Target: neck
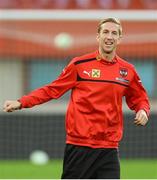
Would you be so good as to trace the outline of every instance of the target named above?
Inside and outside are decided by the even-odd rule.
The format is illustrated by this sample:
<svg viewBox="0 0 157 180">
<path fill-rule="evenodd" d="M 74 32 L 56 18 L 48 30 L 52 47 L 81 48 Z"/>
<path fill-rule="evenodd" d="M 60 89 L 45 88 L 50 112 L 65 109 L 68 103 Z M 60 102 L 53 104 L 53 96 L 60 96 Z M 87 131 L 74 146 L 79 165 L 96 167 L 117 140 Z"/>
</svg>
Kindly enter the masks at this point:
<svg viewBox="0 0 157 180">
<path fill-rule="evenodd" d="M 110 62 L 113 60 L 116 54 L 116 52 L 114 51 L 110 52 L 112 53 L 107 53 L 103 51 L 100 49 L 99 50 L 100 56 L 104 59 Z"/>
</svg>

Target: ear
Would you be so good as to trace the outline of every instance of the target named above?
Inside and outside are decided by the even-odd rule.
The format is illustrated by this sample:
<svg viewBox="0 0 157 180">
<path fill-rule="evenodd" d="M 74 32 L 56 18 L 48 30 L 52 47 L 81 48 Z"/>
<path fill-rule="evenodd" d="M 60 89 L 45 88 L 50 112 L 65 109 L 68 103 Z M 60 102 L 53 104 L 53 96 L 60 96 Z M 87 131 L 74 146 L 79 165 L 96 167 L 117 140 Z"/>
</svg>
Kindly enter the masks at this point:
<svg viewBox="0 0 157 180">
<path fill-rule="evenodd" d="M 100 36 L 98 32 L 96 38 L 97 42 L 99 42 Z"/>
</svg>

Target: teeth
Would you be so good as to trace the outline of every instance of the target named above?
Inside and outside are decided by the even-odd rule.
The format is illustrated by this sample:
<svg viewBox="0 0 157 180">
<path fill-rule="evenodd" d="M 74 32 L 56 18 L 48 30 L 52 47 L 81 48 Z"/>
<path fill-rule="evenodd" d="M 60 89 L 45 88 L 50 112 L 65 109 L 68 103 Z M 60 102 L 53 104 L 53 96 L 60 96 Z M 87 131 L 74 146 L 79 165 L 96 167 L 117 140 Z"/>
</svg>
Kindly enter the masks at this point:
<svg viewBox="0 0 157 180">
<path fill-rule="evenodd" d="M 114 43 L 110 42 L 107 42 L 104 44 L 108 45 L 112 45 Z"/>
</svg>

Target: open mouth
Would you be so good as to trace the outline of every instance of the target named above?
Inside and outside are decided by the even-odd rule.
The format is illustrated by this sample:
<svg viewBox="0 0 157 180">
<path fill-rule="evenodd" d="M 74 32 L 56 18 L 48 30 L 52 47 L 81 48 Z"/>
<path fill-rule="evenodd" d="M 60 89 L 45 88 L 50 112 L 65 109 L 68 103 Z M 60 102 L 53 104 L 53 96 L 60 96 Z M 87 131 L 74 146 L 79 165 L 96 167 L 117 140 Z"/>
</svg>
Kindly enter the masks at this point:
<svg viewBox="0 0 157 180">
<path fill-rule="evenodd" d="M 113 42 L 107 41 L 105 43 L 106 46 L 112 46 L 113 44 Z"/>
</svg>

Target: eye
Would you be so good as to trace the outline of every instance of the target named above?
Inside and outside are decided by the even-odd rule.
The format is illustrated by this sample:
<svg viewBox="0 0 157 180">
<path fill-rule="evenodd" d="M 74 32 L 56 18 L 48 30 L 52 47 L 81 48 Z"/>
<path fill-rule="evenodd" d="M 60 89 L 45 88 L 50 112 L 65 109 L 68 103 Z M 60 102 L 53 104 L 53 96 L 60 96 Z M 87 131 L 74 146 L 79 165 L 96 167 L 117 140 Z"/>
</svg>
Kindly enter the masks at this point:
<svg viewBox="0 0 157 180">
<path fill-rule="evenodd" d="M 118 32 L 117 31 L 113 31 L 112 34 L 117 35 L 118 35 Z"/>
<path fill-rule="evenodd" d="M 103 34 L 107 34 L 108 32 L 109 31 L 105 30 L 104 29 Z"/>
</svg>

